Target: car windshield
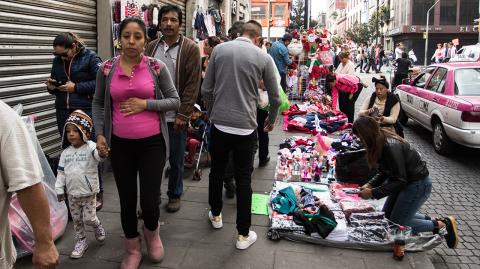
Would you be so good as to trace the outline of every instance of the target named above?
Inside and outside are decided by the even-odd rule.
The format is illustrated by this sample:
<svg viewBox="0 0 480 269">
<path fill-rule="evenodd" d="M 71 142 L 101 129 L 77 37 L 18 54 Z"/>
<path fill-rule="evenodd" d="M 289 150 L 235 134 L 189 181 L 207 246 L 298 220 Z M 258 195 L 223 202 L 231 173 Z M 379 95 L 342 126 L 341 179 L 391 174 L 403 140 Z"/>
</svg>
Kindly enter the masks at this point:
<svg viewBox="0 0 480 269">
<path fill-rule="evenodd" d="M 455 94 L 465 96 L 480 96 L 480 68 L 469 68 L 467 69 L 459 69 L 455 71 Z"/>
</svg>

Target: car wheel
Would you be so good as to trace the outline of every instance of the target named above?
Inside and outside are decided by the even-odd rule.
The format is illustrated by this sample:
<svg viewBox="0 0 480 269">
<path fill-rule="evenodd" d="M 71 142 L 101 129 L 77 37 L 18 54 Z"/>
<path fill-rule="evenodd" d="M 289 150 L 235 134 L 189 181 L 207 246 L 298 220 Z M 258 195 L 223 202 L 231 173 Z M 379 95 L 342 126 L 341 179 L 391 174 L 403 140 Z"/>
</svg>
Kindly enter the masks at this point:
<svg viewBox="0 0 480 269">
<path fill-rule="evenodd" d="M 451 153 L 453 150 L 453 144 L 449 138 L 448 137 L 443 127 L 443 126 L 439 120 L 435 120 L 433 124 L 433 145 L 436 152 L 440 154 L 445 155 Z"/>
</svg>

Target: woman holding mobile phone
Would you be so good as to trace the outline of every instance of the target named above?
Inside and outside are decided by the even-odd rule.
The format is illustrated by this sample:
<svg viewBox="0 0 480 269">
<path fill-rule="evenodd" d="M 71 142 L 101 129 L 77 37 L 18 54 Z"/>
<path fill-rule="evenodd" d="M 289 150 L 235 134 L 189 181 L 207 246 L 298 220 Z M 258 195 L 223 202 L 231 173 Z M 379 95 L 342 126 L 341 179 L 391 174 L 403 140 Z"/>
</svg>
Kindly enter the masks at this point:
<svg viewBox="0 0 480 269">
<path fill-rule="evenodd" d="M 62 136 L 65 123 L 70 114 L 77 109 L 83 110 L 88 115 L 92 118 L 92 103 L 96 85 L 96 77 L 98 69 L 101 63 L 101 59 L 93 51 L 86 48 L 84 44 L 76 34 L 67 32 L 56 36 L 53 42 L 53 53 L 55 57 L 53 61 L 50 78 L 46 82 L 48 92 L 55 96 L 55 104 L 57 125 L 60 136 Z M 97 195 L 97 210 L 100 210 L 103 204 L 103 180 L 101 170 L 99 167 L 100 183 L 100 191 Z M 93 130 L 91 137 L 95 140 L 95 134 Z"/>
</svg>

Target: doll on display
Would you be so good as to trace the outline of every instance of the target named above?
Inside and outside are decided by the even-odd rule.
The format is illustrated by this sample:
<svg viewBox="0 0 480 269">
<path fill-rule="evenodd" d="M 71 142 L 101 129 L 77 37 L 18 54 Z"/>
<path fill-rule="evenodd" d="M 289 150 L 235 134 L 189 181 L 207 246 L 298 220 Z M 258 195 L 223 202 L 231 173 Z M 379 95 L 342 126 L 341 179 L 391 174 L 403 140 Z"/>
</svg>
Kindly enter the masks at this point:
<svg viewBox="0 0 480 269">
<path fill-rule="evenodd" d="M 299 162 L 295 159 L 294 161 L 293 159 L 292 170 L 292 178 L 291 176 L 292 181 L 300 181 L 301 175 L 301 168 Z"/>
</svg>

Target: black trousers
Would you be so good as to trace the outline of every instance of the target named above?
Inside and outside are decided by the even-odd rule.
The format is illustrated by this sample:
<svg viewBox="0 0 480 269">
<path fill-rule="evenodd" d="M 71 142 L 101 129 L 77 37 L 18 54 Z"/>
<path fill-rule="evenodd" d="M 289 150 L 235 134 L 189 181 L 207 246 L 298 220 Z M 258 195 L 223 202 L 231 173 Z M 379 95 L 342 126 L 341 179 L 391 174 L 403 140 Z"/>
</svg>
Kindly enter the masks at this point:
<svg viewBox="0 0 480 269">
<path fill-rule="evenodd" d="M 286 77 L 286 73 L 282 72 L 279 72 L 281 79 L 281 86 L 284 92 L 286 92 L 287 88 Z"/>
<path fill-rule="evenodd" d="M 269 112 L 261 109 L 257 109 L 257 120 L 258 128 L 257 126 L 258 144 L 259 159 L 261 163 L 261 161 L 265 161 L 268 157 L 269 151 L 268 152 L 269 141 L 269 137 L 268 132 L 264 132 L 265 119 L 266 120 L 267 119 Z"/>
<path fill-rule="evenodd" d="M 359 61 L 358 61 L 357 65 L 355 67 L 355 72 L 357 68 L 361 68 L 360 69 L 361 74 L 363 71 L 364 65 L 364 61 L 363 59 Z"/>
<path fill-rule="evenodd" d="M 166 149 L 163 136 L 161 134 L 141 139 L 123 139 L 112 135 L 111 148 L 111 163 L 120 199 L 121 219 L 122 227 L 126 238 L 134 238 L 138 236 L 137 225 L 137 174 L 138 172 L 140 191 L 140 205 L 145 226 L 148 230 L 153 231 L 157 228 L 160 215 L 160 189 L 164 165 L 165 165 Z"/>
<path fill-rule="evenodd" d="M 402 85 L 402 80 L 408 77 L 408 75 L 406 74 L 400 74 L 396 73 L 394 76 L 394 78 L 392 84 L 392 92 L 394 92 L 396 88 L 396 86 L 400 85 L 401 83 Z"/>
<path fill-rule="evenodd" d="M 367 65 L 365 70 L 363 71 L 367 72 L 371 71 L 370 70 L 371 67 L 373 71 L 378 72 L 379 72 L 377 68 L 377 65 L 375 63 L 375 59 L 368 59 L 367 61 Z"/>
<path fill-rule="evenodd" d="M 252 194 L 251 181 L 251 175 L 253 171 L 253 157 L 257 136 L 257 132 L 244 136 L 225 133 L 219 130 L 213 125 L 211 131 L 211 156 L 212 160 L 209 178 L 209 202 L 211 209 L 213 215 L 217 216 L 221 213 L 223 206 L 222 194 L 223 188 L 223 178 L 228 160 L 229 152 L 233 153 L 235 181 L 236 181 L 237 217 L 237 230 L 240 235 L 248 236 L 251 223 L 251 198 Z"/>
<path fill-rule="evenodd" d="M 355 103 L 358 98 L 358 97 L 363 89 L 363 85 L 359 82 L 357 92 L 354 93 L 351 99 L 349 99 L 349 93 L 341 91 L 338 92 L 339 98 L 339 107 L 340 111 L 341 111 L 347 115 L 349 123 L 353 123 L 354 119 L 355 111 Z"/>
</svg>

